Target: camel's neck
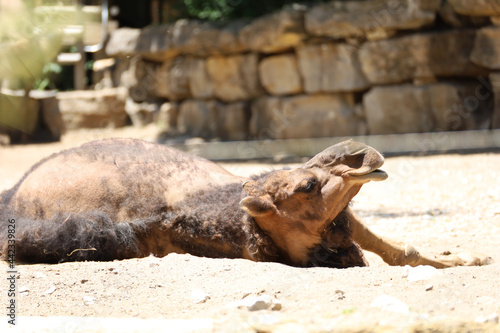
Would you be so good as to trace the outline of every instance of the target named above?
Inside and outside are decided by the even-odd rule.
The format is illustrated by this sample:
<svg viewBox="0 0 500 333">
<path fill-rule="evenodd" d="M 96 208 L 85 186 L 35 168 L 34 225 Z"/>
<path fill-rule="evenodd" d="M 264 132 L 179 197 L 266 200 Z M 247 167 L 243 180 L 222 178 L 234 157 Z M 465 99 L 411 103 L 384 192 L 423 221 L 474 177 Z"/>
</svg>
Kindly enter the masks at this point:
<svg viewBox="0 0 500 333">
<path fill-rule="evenodd" d="M 167 228 L 171 244 L 190 254 L 211 257 L 244 258 L 247 235 L 245 226 L 246 218 L 245 214 L 238 205 L 241 198 L 241 184 L 234 183 L 223 186 L 216 186 L 190 194 L 181 202 L 177 203 L 173 209 L 162 215 L 163 225 Z"/>
<path fill-rule="evenodd" d="M 322 236 L 322 242 L 314 247 L 309 255 L 308 266 L 316 266 L 340 268 L 344 268 L 356 266 L 366 266 L 367 264 L 360 247 L 353 241 L 352 234 L 352 228 L 349 221 L 348 206 L 346 206 L 328 226 L 324 229 Z"/>
<path fill-rule="evenodd" d="M 139 251 L 144 255 L 152 253 L 161 257 L 171 252 L 188 253 L 199 256 L 218 258 L 244 258 L 259 261 L 280 261 L 280 257 L 272 240 L 262 231 L 253 218 L 243 211 L 239 205 L 242 193 L 241 183 L 234 183 L 222 186 L 216 186 L 190 194 L 185 199 L 155 216 L 137 234 L 140 240 L 138 243 L 144 245 Z"/>
</svg>

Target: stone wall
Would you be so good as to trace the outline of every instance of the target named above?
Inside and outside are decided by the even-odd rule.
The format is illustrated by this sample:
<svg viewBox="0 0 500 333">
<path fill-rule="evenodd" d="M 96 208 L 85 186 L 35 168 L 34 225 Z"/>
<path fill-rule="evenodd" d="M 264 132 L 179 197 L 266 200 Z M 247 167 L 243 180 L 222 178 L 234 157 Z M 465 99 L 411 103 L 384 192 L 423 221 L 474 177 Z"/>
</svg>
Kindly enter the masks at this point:
<svg viewBox="0 0 500 333">
<path fill-rule="evenodd" d="M 122 28 L 113 33 L 106 49 L 108 55 L 118 59 L 112 75 L 113 85 L 128 88 L 128 96 L 124 107 L 135 125 L 141 125 L 160 118 L 180 134 L 220 140 L 273 139 L 483 129 L 500 127 L 500 25 L 500 0 L 479 1 L 467 0 L 369 0 L 333 2 L 310 7 L 296 6 L 250 21 L 240 21 L 218 24 L 187 20 L 180 20 L 170 25 L 150 27 L 141 30 Z"/>
</svg>

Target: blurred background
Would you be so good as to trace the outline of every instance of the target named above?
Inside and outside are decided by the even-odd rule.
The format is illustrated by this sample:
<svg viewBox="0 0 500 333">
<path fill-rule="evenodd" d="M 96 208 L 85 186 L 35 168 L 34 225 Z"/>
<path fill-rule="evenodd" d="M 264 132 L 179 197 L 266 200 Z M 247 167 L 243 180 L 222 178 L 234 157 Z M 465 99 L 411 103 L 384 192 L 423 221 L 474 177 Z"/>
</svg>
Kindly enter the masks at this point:
<svg viewBox="0 0 500 333">
<path fill-rule="evenodd" d="M 149 139 L 172 144 L 234 142 L 259 142 L 273 140 L 301 140 L 424 133 L 448 133 L 444 136 L 406 137 L 420 145 L 411 149 L 423 151 L 437 146 L 448 137 L 459 148 L 467 145 L 465 141 L 490 139 L 486 148 L 499 148 L 500 115 L 500 3 L 458 0 L 340 1 L 280 1 L 220 0 L 211 2 L 194 0 L 160 0 L 138 1 L 0 0 L 0 142 L 7 144 L 59 141 L 66 133 L 122 128 L 150 133 Z M 258 157 L 259 145 L 247 150 L 241 143 L 233 152 L 247 158 Z M 480 134 L 480 139 L 460 135 L 464 130 Z M 317 150 L 327 144 L 321 143 L 310 150 Z"/>
</svg>

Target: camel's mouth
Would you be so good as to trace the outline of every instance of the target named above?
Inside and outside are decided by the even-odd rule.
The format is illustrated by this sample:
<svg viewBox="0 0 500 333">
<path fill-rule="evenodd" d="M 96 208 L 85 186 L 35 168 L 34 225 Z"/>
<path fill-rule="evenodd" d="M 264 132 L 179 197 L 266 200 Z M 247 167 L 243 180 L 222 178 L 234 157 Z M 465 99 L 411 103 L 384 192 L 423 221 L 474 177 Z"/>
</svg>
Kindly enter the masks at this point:
<svg viewBox="0 0 500 333">
<path fill-rule="evenodd" d="M 349 176 L 357 180 L 368 181 L 382 181 L 388 178 L 388 174 L 384 171 L 380 169 L 371 170 L 365 171 L 367 170 L 357 169 L 359 170 L 352 171 L 348 173 Z"/>
</svg>

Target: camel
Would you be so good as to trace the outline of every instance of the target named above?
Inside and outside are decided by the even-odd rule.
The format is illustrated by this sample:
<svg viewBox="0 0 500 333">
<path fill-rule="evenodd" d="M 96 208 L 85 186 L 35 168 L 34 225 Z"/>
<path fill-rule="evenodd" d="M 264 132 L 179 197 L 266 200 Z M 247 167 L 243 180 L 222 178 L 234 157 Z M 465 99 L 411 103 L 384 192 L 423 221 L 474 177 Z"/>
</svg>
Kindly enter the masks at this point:
<svg viewBox="0 0 500 333">
<path fill-rule="evenodd" d="M 179 151 L 167 146 L 134 139 L 109 139 L 93 142 L 54 154 L 34 165 L 13 188 L 2 193 L 0 199 L 0 252 L 3 259 L 13 257 L 20 263 L 57 263 L 69 261 L 101 261 L 143 257 L 151 255 L 161 257 L 173 252 L 216 258 L 243 258 L 255 261 L 267 261 L 302 267 L 319 266 L 338 268 L 368 265 L 361 249 L 374 252 L 390 265 L 429 265 L 440 268 L 462 265 L 482 265 L 492 260 L 487 256 L 466 252 L 453 255 L 423 256 L 413 246 L 379 236 L 371 231 L 348 205 L 364 184 L 373 181 L 382 181 L 389 176 L 379 168 L 384 164 L 384 157 L 372 147 L 350 140 L 331 146 L 296 169 L 275 170 L 249 178 L 236 176 L 211 161 Z M 15 247 L 8 240 L 9 228 L 15 229 Z"/>
</svg>

